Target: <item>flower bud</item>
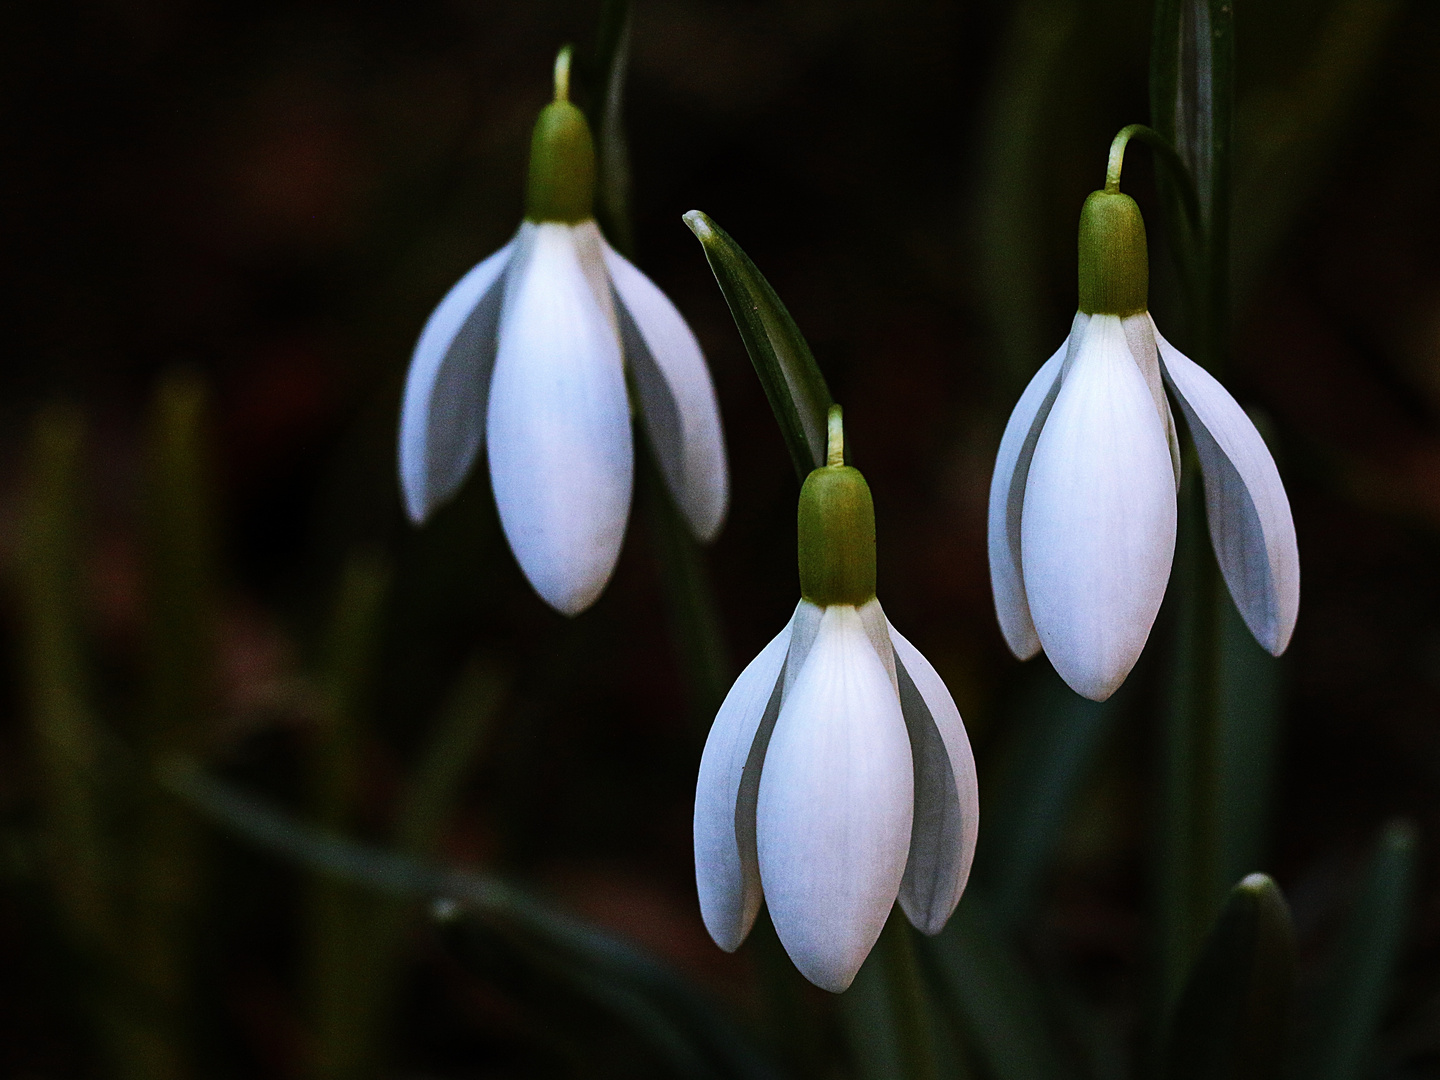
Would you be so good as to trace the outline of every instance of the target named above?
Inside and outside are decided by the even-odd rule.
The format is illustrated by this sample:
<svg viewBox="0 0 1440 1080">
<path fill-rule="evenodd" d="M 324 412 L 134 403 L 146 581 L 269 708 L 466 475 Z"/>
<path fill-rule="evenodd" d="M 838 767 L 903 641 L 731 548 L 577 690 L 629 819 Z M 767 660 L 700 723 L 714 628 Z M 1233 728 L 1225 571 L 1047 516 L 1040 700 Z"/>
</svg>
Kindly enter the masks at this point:
<svg viewBox="0 0 1440 1080">
<path fill-rule="evenodd" d="M 570 50 L 566 47 L 557 59 L 555 74 L 555 100 L 542 110 L 533 131 L 528 181 L 526 218 L 534 222 L 559 222 L 573 225 L 594 218 L 593 206 L 596 178 L 595 154 L 592 136 L 584 114 L 568 100 Z"/>
<path fill-rule="evenodd" d="M 1095 191 L 1088 196 L 1082 209 L 1079 230 L 1079 311 L 1086 314 L 1104 314 L 1124 317 L 1138 314 L 1148 310 L 1148 258 L 1145 226 L 1138 206 L 1132 198 L 1119 192 Z"/>
</svg>

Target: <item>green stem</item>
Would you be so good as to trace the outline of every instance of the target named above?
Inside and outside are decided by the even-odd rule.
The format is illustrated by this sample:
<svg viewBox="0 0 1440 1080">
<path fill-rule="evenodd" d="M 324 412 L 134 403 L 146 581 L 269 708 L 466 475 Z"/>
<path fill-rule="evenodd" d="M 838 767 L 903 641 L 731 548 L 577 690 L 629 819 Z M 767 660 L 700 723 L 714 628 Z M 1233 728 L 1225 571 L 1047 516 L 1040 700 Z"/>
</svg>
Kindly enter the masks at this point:
<svg viewBox="0 0 1440 1080">
<path fill-rule="evenodd" d="M 1167 765 L 1162 795 L 1161 876 L 1160 910 L 1164 1001 L 1173 1002 L 1224 897 L 1226 884 L 1223 790 L 1223 714 L 1220 707 L 1220 666 L 1218 571 L 1206 544 L 1203 504 L 1193 454 L 1188 454 L 1180 502 L 1180 532 L 1175 569 L 1176 608 L 1164 739 Z"/>
<path fill-rule="evenodd" d="M 911 1080 L 938 1080 L 937 1060 L 930 1028 L 930 1008 L 909 926 L 897 906 L 892 913 L 882 934 L 887 960 L 888 988 L 906 1075 Z"/>
<path fill-rule="evenodd" d="M 1195 765 L 1195 839 L 1191 872 L 1191 926 L 1203 936 L 1226 894 L 1221 857 L 1225 847 L 1223 838 L 1222 775 L 1222 717 L 1219 698 L 1219 620 L 1218 569 L 1203 541 L 1191 548 L 1196 564 L 1197 603 L 1194 612 L 1196 631 L 1191 662 L 1195 671 L 1194 761 Z"/>
<path fill-rule="evenodd" d="M 1153 129 L 1143 124 L 1131 124 L 1121 129 L 1113 139 L 1108 155 L 1105 191 L 1118 194 L 1125 152 L 1131 140 L 1136 140 L 1150 148 L 1161 166 L 1178 189 L 1185 214 L 1191 228 L 1198 230 L 1201 225 L 1201 208 L 1194 179 L 1182 158 L 1171 144 Z"/>
<path fill-rule="evenodd" d="M 1170 692 L 1164 738 L 1165 762 L 1158 861 L 1163 1000 L 1172 1004 L 1197 955 L 1205 933 L 1223 899 L 1231 841 L 1224 802 L 1227 730 L 1222 690 L 1221 604 L 1227 603 L 1205 533 L 1203 496 L 1195 479 L 1198 462 L 1188 454 L 1180 510 L 1180 535 L 1176 561 L 1177 589 Z M 1187 307 L 1191 352 L 1218 376 L 1229 344 L 1230 137 L 1233 94 L 1233 0 L 1156 0 L 1149 85 L 1153 128 L 1124 129 L 1111 147 L 1110 176 L 1118 183 L 1125 143 L 1134 136 L 1159 149 L 1158 188 L 1167 212 Z"/>
</svg>

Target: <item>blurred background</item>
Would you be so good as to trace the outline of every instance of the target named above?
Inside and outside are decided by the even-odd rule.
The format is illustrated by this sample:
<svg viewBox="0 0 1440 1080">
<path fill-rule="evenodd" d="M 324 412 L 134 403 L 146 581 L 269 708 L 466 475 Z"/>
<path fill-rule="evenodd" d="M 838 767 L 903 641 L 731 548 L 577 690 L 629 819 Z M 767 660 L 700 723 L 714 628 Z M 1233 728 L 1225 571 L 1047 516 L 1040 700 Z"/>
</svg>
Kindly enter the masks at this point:
<svg viewBox="0 0 1440 1080">
<path fill-rule="evenodd" d="M 0 1074 L 22 1077 L 651 1075 L 622 1040 L 527 983 L 502 947 L 460 963 L 441 930 L 402 913 L 355 915 L 356 894 L 315 881 L 163 795 L 124 795 L 115 814 L 66 798 L 46 709 L 72 691 L 96 736 L 85 769 L 132 771 L 134 748 L 180 749 L 290 814 L 390 847 L 449 710 L 473 717 L 411 848 L 506 879 L 663 959 L 747 1022 L 763 1012 L 758 947 L 725 956 L 706 937 L 695 898 L 690 835 L 694 774 L 718 692 L 783 624 L 796 600 L 794 473 L 747 356 L 682 212 L 703 208 L 747 249 L 808 336 L 876 497 L 880 595 L 890 617 L 944 675 L 974 739 L 982 777 L 981 867 L 990 800 L 1036 701 L 1062 701 L 1045 661 L 1014 662 L 996 627 L 984 548 L 985 497 L 1000 430 L 1026 379 L 1062 340 L 1074 309 L 1076 216 L 1119 126 L 1146 119 L 1150 6 L 1140 0 L 636 0 L 627 106 L 636 261 L 685 313 L 709 357 L 729 442 L 733 497 L 727 527 L 702 561 L 716 603 L 702 648 L 677 596 L 657 488 L 641 482 L 617 576 L 596 607 L 571 622 L 533 596 L 502 540 L 483 468 L 423 530 L 404 521 L 393 463 L 400 388 L 418 328 L 450 285 L 518 226 L 529 137 L 559 44 L 591 49 L 601 14 L 596 0 L 414 0 L 408 3 L 59 0 L 6 5 L 0 15 L 0 549 L 8 586 L 0 616 Z M 1303 963 L 1325 945 L 1379 828 L 1398 814 L 1419 825 L 1420 882 L 1377 1066 L 1395 1075 L 1440 1075 L 1440 895 L 1433 886 L 1440 799 L 1440 8 L 1402 0 L 1277 0 L 1238 4 L 1233 346 L 1225 381 L 1262 420 L 1292 497 L 1305 579 L 1294 645 L 1256 689 L 1275 724 L 1257 749 L 1256 825 L 1244 858 L 1275 875 L 1294 907 Z M 1125 1046 L 1146 1009 L 1154 803 L 1165 621 L 1087 755 L 1022 945 L 1085 1000 Z M 1187 343 L 1146 150 L 1133 149 L 1124 178 L 1149 218 L 1156 321 L 1178 346 Z M 339 1005 L 379 918 L 385 923 L 387 1005 Z M 45 580 L 69 591 L 79 669 L 45 650 Z M 375 1015 L 356 1066 L 317 1065 L 346 1020 Z M 81 886 L 55 831 L 90 841 L 103 884 Z M 60 519 L 74 559 L 46 580 L 44 529 Z M 799 995 L 823 1035 L 832 1002 Z"/>
</svg>

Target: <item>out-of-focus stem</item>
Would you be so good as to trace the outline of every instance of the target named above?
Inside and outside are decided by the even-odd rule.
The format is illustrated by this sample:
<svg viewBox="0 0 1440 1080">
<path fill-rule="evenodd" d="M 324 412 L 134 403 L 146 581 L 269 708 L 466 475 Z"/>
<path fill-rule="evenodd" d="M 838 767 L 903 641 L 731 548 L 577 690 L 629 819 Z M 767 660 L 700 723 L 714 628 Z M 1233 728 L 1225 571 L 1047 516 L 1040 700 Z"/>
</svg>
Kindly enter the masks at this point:
<svg viewBox="0 0 1440 1080">
<path fill-rule="evenodd" d="M 179 372 L 161 381 L 151 415 L 147 458 L 144 528 L 147 601 L 148 686 L 136 740 L 142 753 L 151 760 L 176 752 L 194 752 L 203 745 L 214 711 L 215 579 L 207 436 L 207 402 L 204 387 L 195 376 Z M 132 845 L 134 887 L 126 941 L 130 968 L 148 1007 L 136 1012 L 135 1076 L 153 1080 L 172 1080 L 191 1075 L 186 1044 L 193 920 L 198 891 L 200 835 L 191 811 L 158 787 L 143 790 Z"/>
<path fill-rule="evenodd" d="M 39 759 L 47 869 L 76 947 L 86 951 L 105 952 L 114 932 L 101 822 L 95 787 L 99 748 L 90 709 L 79 605 L 81 575 L 78 478 L 83 441 L 82 421 L 71 409 L 55 408 L 43 413 L 35 423 L 30 479 L 20 526 L 19 562 L 23 626 L 22 634 L 32 733 Z"/>
<path fill-rule="evenodd" d="M 930 1007 L 910 929 L 897 905 L 892 911 L 882 936 L 884 940 L 891 1005 L 896 1021 L 899 1042 L 908 1080 L 938 1080 L 938 1071 L 931 1025 Z"/>
<path fill-rule="evenodd" d="M 377 1009 L 385 994 L 375 983 L 380 973 L 370 968 L 366 956 L 380 944 L 371 940 L 371 924 L 378 900 L 352 885 L 317 876 L 308 883 L 310 1009 L 313 1037 L 309 1074 L 315 1080 L 358 1080 L 379 1072 Z M 316 737 L 311 769 L 312 812 L 319 827 L 342 835 L 353 825 L 360 782 L 362 714 L 373 686 L 372 674 L 389 574 L 377 558 L 363 553 L 352 557 L 345 567 L 333 612 L 322 669 Z"/>
</svg>

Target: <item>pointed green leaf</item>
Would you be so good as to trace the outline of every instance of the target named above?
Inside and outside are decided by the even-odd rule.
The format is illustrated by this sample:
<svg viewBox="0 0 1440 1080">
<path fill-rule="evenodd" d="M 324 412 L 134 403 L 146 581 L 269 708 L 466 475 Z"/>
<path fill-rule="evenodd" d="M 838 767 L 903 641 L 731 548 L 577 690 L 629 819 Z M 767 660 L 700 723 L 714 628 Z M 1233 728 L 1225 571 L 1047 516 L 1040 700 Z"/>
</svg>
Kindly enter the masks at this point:
<svg viewBox="0 0 1440 1080">
<path fill-rule="evenodd" d="M 683 216 L 686 223 L 700 241 L 764 389 L 800 479 L 825 464 L 828 412 L 833 400 L 808 345 L 783 303 L 740 246 L 705 214 L 694 209 Z"/>
<path fill-rule="evenodd" d="M 1294 988 L 1295 942 L 1288 906 L 1274 882 L 1264 874 L 1252 874 L 1236 885 L 1204 942 L 1174 1011 L 1165 1050 L 1165 1080 L 1269 1080 L 1278 1075 L 1288 1037 L 1290 1003 Z"/>
<path fill-rule="evenodd" d="M 1412 822 L 1400 820 L 1389 823 L 1380 837 L 1342 935 L 1331 958 L 1316 1009 L 1306 1025 L 1292 1075 L 1300 1080 L 1361 1080 L 1388 1000 L 1399 950 L 1412 909 L 1417 855 L 1417 832 Z"/>
</svg>

